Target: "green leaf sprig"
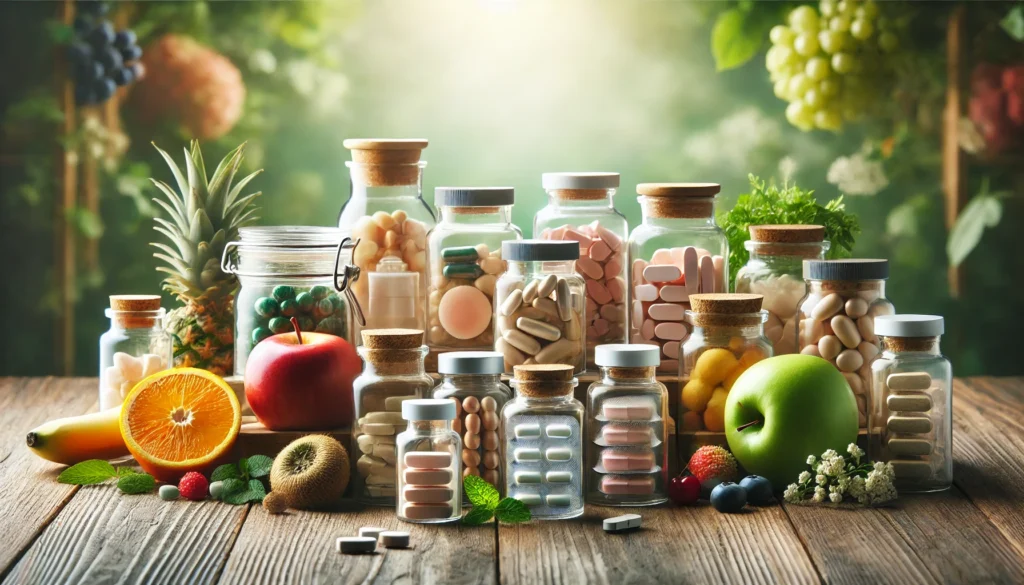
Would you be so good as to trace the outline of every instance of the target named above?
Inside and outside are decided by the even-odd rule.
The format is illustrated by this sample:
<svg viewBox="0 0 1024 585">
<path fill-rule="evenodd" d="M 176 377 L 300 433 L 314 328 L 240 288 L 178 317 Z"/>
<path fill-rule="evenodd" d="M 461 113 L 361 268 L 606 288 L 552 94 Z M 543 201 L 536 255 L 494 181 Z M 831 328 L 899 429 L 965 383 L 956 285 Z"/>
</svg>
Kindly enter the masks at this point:
<svg viewBox="0 0 1024 585">
<path fill-rule="evenodd" d="M 261 502 L 267 493 L 262 479 L 269 475 L 273 462 L 270 457 L 262 455 L 254 455 L 248 458 L 243 458 L 236 464 L 225 464 L 217 467 L 211 475 L 210 480 L 222 482 L 224 490 L 221 497 L 222 501 L 234 505 L 238 505 L 253 502 Z"/>
<path fill-rule="evenodd" d="M 80 462 L 67 468 L 58 476 L 58 483 L 74 485 L 93 485 L 103 483 L 111 479 L 117 479 L 116 485 L 123 493 L 131 495 L 146 493 L 154 491 L 156 484 L 155 478 L 147 473 L 138 472 L 131 468 L 122 466 L 116 468 L 107 461 L 97 459 Z"/>
<path fill-rule="evenodd" d="M 730 287 L 734 285 L 736 274 L 750 257 L 744 243 L 750 239 L 748 228 L 752 225 L 776 224 L 821 225 L 825 227 L 825 238 L 832 243 L 826 256 L 830 259 L 850 257 L 856 237 L 861 231 L 857 217 L 846 210 L 842 195 L 822 205 L 817 202 L 811 190 L 804 190 L 793 184 L 786 183 L 780 186 L 773 182 L 769 183 L 751 174 L 749 178 L 751 189 L 750 193 L 741 195 L 733 208 L 720 216 L 718 220 L 728 239 L 729 251 Z"/>
<path fill-rule="evenodd" d="M 463 488 L 473 507 L 462 520 L 463 525 L 479 525 L 487 522 L 494 518 L 501 522 L 510 523 L 517 523 L 529 521 L 532 517 L 528 508 L 519 500 L 509 497 L 499 499 L 499 491 L 488 482 L 477 476 L 466 476 L 463 481 Z"/>
</svg>

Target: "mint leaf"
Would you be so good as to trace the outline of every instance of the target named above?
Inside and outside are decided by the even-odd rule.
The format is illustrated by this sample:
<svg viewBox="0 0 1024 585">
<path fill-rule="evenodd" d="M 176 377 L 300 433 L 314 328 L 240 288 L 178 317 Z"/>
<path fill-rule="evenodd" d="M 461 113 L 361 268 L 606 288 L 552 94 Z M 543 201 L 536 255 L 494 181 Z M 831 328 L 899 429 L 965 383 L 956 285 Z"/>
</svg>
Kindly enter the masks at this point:
<svg viewBox="0 0 1024 585">
<path fill-rule="evenodd" d="M 215 469 L 210 477 L 210 482 L 219 481 L 223 481 L 229 479 L 236 479 L 240 478 L 240 474 L 236 465 L 234 464 L 225 464 L 219 466 Z"/>
<path fill-rule="evenodd" d="M 147 473 L 131 473 L 131 474 L 121 477 L 117 483 L 117 487 L 125 494 L 139 494 L 151 492 L 155 489 L 156 485 L 155 478 Z"/>
<path fill-rule="evenodd" d="M 265 489 L 261 481 L 257 479 L 251 479 L 243 489 L 231 493 L 227 493 L 221 498 L 224 502 L 235 505 L 238 505 L 250 502 L 261 502 L 266 494 Z M 241 483 L 241 480 L 227 480 L 230 481 L 237 481 Z"/>
<path fill-rule="evenodd" d="M 264 455 L 253 455 L 247 459 L 248 472 L 251 478 L 261 478 L 269 475 L 273 464 L 273 459 Z"/>
<path fill-rule="evenodd" d="M 247 485 L 246 482 L 238 478 L 229 478 L 222 481 L 223 490 L 222 499 L 226 498 L 227 496 L 247 489 Z"/>
<path fill-rule="evenodd" d="M 109 462 L 97 459 L 80 462 L 62 471 L 58 478 L 59 483 L 78 485 L 89 485 L 101 483 L 116 476 L 117 472 Z"/>
<path fill-rule="evenodd" d="M 490 521 L 494 515 L 492 510 L 482 507 L 475 507 L 462 518 L 462 523 L 466 525 L 479 525 Z"/>
<path fill-rule="evenodd" d="M 239 460 L 238 465 L 241 474 L 241 478 L 247 481 L 250 477 L 248 462 L 248 458 L 243 458 Z"/>
<path fill-rule="evenodd" d="M 261 502 L 266 495 L 266 492 L 263 483 L 257 479 L 250 479 L 248 491 L 250 495 L 249 501 L 256 502 Z"/>
<path fill-rule="evenodd" d="M 117 467 L 116 470 L 116 477 L 120 478 L 131 475 L 139 473 L 135 470 L 129 467 Z"/>
<path fill-rule="evenodd" d="M 518 500 L 510 497 L 505 497 L 498 503 L 494 513 L 499 521 L 507 523 L 518 523 L 528 521 L 533 517 L 525 504 Z"/>
<path fill-rule="evenodd" d="M 496 488 L 486 481 L 477 476 L 468 475 L 463 479 L 463 487 L 467 497 L 474 507 L 478 507 L 483 508 L 489 511 L 493 511 L 498 504 L 500 495 Z"/>
</svg>

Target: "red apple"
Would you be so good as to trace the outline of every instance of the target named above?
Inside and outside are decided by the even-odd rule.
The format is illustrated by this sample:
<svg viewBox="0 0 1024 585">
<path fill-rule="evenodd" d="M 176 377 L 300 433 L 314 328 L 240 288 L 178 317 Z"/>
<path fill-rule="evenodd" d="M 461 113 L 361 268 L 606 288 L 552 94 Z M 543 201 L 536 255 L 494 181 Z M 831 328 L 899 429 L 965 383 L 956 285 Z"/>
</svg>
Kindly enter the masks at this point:
<svg viewBox="0 0 1024 585">
<path fill-rule="evenodd" d="M 244 376 L 246 397 L 253 412 L 262 424 L 271 430 L 330 430 L 350 425 L 353 419 L 353 381 L 361 373 L 362 365 L 361 360 L 350 343 L 339 337 L 324 333 L 296 331 L 274 335 L 255 345 L 248 358 Z"/>
</svg>

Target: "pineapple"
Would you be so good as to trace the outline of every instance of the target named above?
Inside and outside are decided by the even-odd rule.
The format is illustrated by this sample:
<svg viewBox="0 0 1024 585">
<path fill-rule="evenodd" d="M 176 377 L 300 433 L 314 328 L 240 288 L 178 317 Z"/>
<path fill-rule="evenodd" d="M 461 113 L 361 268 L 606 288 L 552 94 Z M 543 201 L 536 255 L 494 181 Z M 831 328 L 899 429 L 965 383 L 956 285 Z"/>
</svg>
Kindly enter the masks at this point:
<svg viewBox="0 0 1024 585">
<path fill-rule="evenodd" d="M 191 151 L 185 150 L 186 172 L 185 176 L 167 153 L 154 145 L 168 164 L 178 186 L 178 193 L 162 180 L 150 179 L 166 196 L 167 200 L 154 199 L 166 212 L 170 219 L 156 218 L 156 230 L 170 240 L 171 245 L 155 242 L 151 244 L 161 251 L 153 255 L 165 263 L 157 269 L 170 275 L 163 282 L 164 289 L 177 297 L 184 305 L 168 313 L 167 327 L 174 344 L 174 365 L 178 367 L 199 367 L 221 376 L 232 375 L 234 330 L 233 297 L 237 287 L 237 278 L 220 270 L 220 261 L 225 244 L 238 238 L 238 229 L 258 220 L 253 202 L 260 192 L 242 196 L 241 191 L 262 169 L 254 172 L 231 186 L 243 158 L 244 143 L 224 157 L 208 182 L 198 141 L 191 141 Z"/>
</svg>

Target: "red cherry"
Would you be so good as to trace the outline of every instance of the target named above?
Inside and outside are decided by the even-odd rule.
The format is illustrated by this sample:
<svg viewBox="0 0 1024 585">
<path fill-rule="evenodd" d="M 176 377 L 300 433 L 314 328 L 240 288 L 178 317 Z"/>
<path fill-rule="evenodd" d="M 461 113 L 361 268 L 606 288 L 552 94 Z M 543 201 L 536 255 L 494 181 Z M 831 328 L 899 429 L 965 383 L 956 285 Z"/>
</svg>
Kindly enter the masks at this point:
<svg viewBox="0 0 1024 585">
<path fill-rule="evenodd" d="M 671 500 L 677 504 L 692 504 L 698 501 L 701 491 L 701 485 L 699 480 L 691 475 L 683 477 L 675 477 L 670 480 L 668 488 L 668 494 Z"/>
</svg>

